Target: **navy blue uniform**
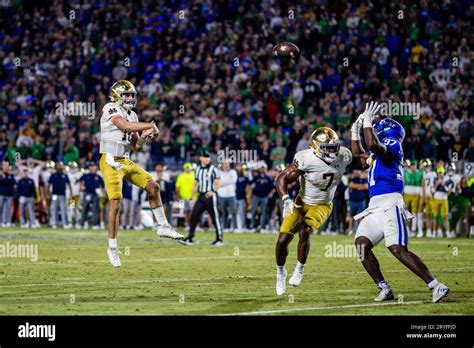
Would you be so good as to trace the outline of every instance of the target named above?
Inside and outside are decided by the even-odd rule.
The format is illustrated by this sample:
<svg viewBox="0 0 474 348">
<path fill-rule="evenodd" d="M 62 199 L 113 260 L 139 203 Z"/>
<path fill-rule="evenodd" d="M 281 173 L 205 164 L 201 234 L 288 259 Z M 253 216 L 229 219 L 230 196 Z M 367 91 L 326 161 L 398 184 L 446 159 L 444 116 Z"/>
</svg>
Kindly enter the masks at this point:
<svg viewBox="0 0 474 348">
<path fill-rule="evenodd" d="M 97 188 L 102 188 L 104 187 L 104 183 L 103 178 L 96 174 L 88 173 L 89 174 L 85 174 L 78 180 L 84 183 L 85 189 L 85 193 L 90 194 L 95 194 Z"/>
<path fill-rule="evenodd" d="M 25 197 L 35 197 L 36 193 L 36 190 L 35 185 L 33 179 L 29 178 L 23 178 L 18 181 L 17 190 L 17 194 L 20 198 L 20 196 Z"/>
<path fill-rule="evenodd" d="M 4 196 L 13 197 L 14 195 L 14 190 L 16 183 L 16 181 L 13 175 L 9 174 L 3 174 L 1 175 L 0 176 L 0 196 Z"/>
<path fill-rule="evenodd" d="M 51 183 L 52 189 L 52 194 L 55 195 L 66 195 L 66 188 L 67 184 L 70 184 L 69 178 L 66 174 L 62 173 L 55 173 L 50 176 L 50 177 L 48 181 L 50 185 Z"/>
</svg>

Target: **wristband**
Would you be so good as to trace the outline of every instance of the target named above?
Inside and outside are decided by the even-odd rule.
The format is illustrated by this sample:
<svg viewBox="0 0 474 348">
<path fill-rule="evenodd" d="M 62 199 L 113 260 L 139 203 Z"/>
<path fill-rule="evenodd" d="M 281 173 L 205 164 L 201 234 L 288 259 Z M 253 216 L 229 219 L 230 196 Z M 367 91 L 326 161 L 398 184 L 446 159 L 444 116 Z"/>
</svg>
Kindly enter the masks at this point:
<svg viewBox="0 0 474 348">
<path fill-rule="evenodd" d="M 146 139 L 144 138 L 140 138 L 136 141 L 138 142 L 136 143 L 138 147 L 143 147 L 146 142 Z"/>
<path fill-rule="evenodd" d="M 288 199 L 291 199 L 289 195 L 288 194 L 284 194 L 286 195 L 282 196 L 282 201 L 284 201 Z"/>
</svg>

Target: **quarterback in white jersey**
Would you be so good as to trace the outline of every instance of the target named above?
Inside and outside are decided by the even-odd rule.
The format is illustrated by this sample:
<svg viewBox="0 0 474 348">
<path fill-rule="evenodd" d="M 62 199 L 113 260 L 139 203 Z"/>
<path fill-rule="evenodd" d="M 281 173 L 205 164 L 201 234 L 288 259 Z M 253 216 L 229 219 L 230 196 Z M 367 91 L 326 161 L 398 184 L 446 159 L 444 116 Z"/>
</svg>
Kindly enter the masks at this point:
<svg viewBox="0 0 474 348">
<path fill-rule="evenodd" d="M 157 232 L 158 236 L 176 239 L 184 239 L 182 235 L 176 232 L 166 219 L 161 200 L 159 185 L 152 179 L 151 175 L 138 165 L 129 159 L 131 151 L 137 152 L 142 149 L 148 138 L 158 137 L 159 131 L 153 122 L 139 122 L 137 114 L 132 110 L 135 106 L 137 93 L 133 84 L 126 80 L 120 80 L 113 84 L 110 91 L 110 98 L 112 102 L 108 103 L 103 107 L 100 121 L 101 129 L 100 151 L 101 155 L 100 164 L 100 169 L 104 179 L 105 187 L 109 200 L 108 222 L 109 246 L 107 252 L 111 264 L 115 267 L 121 267 L 117 242 L 118 219 L 122 197 L 122 185 L 124 179 L 148 192 L 150 207 L 158 223 Z"/>
<path fill-rule="evenodd" d="M 295 155 L 293 163 L 285 168 L 276 179 L 276 188 L 283 202 L 283 220 L 276 246 L 277 277 L 276 290 L 278 296 L 286 292 L 286 279 L 287 273 L 285 268 L 286 258 L 288 254 L 288 247 L 295 233 L 299 233 L 299 239 L 297 256 L 298 262 L 291 278 L 289 284 L 296 287 L 301 283 L 310 246 L 310 236 L 313 231 L 319 229 L 326 221 L 332 212 L 332 201 L 338 185 L 347 167 L 352 162 L 352 156 L 350 150 L 340 146 L 340 141 L 335 131 L 327 127 L 322 127 L 315 130 L 312 135 L 310 149 L 300 151 Z M 289 183 L 300 180 L 300 191 L 294 201 L 287 193 Z"/>
</svg>

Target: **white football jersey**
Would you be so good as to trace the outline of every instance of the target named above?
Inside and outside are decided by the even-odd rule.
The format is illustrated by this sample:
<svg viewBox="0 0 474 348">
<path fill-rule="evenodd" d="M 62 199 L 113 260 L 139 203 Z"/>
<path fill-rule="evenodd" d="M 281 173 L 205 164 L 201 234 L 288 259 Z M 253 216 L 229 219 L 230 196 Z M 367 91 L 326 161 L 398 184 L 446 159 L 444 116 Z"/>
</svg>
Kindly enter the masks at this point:
<svg viewBox="0 0 474 348">
<path fill-rule="evenodd" d="M 132 133 L 128 132 L 129 133 L 124 132 L 111 122 L 111 117 L 117 115 L 130 122 L 138 122 L 138 116 L 134 111 L 125 109 L 116 103 L 110 102 L 105 105 L 102 110 L 102 114 L 100 122 L 101 130 L 100 153 L 108 153 L 120 157 L 129 157 L 131 150 L 131 137 Z"/>
<path fill-rule="evenodd" d="M 73 196 L 76 196 L 80 195 L 80 187 L 79 180 L 82 176 L 84 174 L 80 171 L 75 171 L 77 172 L 69 172 L 68 175 L 72 189 L 72 192 Z M 69 196 L 69 191 L 67 193 Z"/>
<path fill-rule="evenodd" d="M 425 180 L 424 184 L 425 192 L 426 197 L 431 197 L 432 195 L 431 191 L 434 186 L 437 176 L 435 172 L 433 171 L 425 171 L 423 177 L 424 181 Z"/>
<path fill-rule="evenodd" d="M 298 169 L 304 172 L 300 177 L 300 190 L 299 195 L 303 202 L 307 204 L 328 204 L 333 200 L 336 189 L 347 167 L 352 162 L 352 155 L 349 149 L 341 146 L 339 152 L 337 159 L 328 165 L 325 161 L 315 155 L 312 149 L 308 149 L 296 152 L 293 163 Z"/>
</svg>

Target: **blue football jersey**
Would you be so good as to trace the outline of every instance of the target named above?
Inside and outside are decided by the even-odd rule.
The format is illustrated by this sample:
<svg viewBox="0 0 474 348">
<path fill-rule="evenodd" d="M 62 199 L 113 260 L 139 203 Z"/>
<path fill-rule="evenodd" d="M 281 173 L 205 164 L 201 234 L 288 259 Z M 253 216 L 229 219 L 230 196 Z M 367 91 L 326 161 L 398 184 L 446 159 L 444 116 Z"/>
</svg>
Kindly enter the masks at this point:
<svg viewBox="0 0 474 348">
<path fill-rule="evenodd" d="M 403 155 L 403 150 L 400 142 L 394 138 L 386 138 L 381 141 L 385 144 L 391 154 L 391 159 L 385 161 L 380 158 L 375 157 L 369 169 L 368 178 L 369 196 L 371 197 L 384 194 L 393 193 L 403 193 L 402 169 Z"/>
</svg>

